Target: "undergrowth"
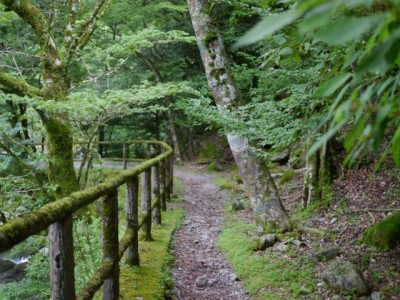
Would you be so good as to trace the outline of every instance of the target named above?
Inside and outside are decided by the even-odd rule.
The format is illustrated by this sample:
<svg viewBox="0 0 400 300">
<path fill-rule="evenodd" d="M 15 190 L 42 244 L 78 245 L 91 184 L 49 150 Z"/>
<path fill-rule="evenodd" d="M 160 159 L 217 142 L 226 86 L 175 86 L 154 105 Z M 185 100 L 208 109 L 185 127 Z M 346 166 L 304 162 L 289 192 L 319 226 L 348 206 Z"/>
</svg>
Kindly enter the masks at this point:
<svg viewBox="0 0 400 300">
<path fill-rule="evenodd" d="M 311 265 L 305 264 L 303 258 L 290 251 L 285 255 L 281 255 L 268 249 L 264 252 L 254 252 L 249 241 L 249 232 L 256 233 L 258 229 L 254 223 L 249 223 L 233 214 L 228 214 L 221 234 L 219 240 L 218 244 L 236 273 L 243 283 L 252 298 L 259 299 L 297 299 L 301 298 L 302 286 L 308 286 L 316 280 L 313 277 L 313 270 Z"/>
</svg>

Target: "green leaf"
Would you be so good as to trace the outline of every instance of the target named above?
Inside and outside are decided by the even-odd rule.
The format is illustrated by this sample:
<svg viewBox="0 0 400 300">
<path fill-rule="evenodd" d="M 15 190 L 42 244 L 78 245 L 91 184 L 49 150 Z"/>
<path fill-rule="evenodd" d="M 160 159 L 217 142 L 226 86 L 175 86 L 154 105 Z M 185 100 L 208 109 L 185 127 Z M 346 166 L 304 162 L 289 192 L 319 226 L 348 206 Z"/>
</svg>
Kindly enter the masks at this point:
<svg viewBox="0 0 400 300">
<path fill-rule="evenodd" d="M 359 39 L 361 35 L 367 32 L 377 24 L 383 20 L 384 15 L 374 15 L 376 16 L 362 17 L 351 17 L 343 16 L 336 19 L 333 23 L 329 24 L 324 28 L 318 31 L 314 36 L 316 40 L 324 42 L 329 45 L 337 45 L 352 41 Z"/>
<path fill-rule="evenodd" d="M 268 16 L 266 17 L 251 29 L 244 34 L 233 46 L 233 48 L 237 48 L 254 43 L 274 33 L 294 21 L 299 17 L 299 13 L 294 10 L 290 10 L 292 11 L 287 11 L 279 14 Z"/>
<path fill-rule="evenodd" d="M 400 29 L 397 29 L 386 41 L 380 44 L 373 48 L 371 52 L 363 57 L 355 73 L 359 76 L 367 72 L 373 72 L 384 73 L 392 66 L 398 55 L 398 50 L 400 46 Z"/>
<path fill-rule="evenodd" d="M 330 18 L 336 10 L 337 6 L 337 2 L 330 2 L 332 3 L 327 3 L 314 8 L 307 13 L 304 17 L 303 21 L 300 23 L 298 28 L 300 33 L 304 34 L 304 33 L 313 31 L 319 27 L 325 25 Z"/>
<path fill-rule="evenodd" d="M 355 141 L 360 135 L 364 129 L 369 117 L 368 115 L 364 115 L 363 117 L 355 126 L 347 136 L 344 142 L 344 146 L 347 152 L 348 150 L 348 153 L 353 146 Z"/>
<path fill-rule="evenodd" d="M 400 127 L 397 127 L 392 141 L 393 147 L 393 156 L 397 167 L 400 167 Z"/>
<path fill-rule="evenodd" d="M 352 74 L 348 73 L 346 73 L 338 75 L 324 83 L 324 84 L 317 89 L 313 95 L 313 97 L 326 97 L 331 95 L 345 83 L 348 79 L 352 77 Z"/>
<path fill-rule="evenodd" d="M 346 123 L 346 120 L 336 124 L 334 127 L 330 127 L 328 131 L 315 142 L 311 147 L 307 153 L 306 156 L 309 157 L 312 155 L 325 144 L 343 127 Z"/>
<path fill-rule="evenodd" d="M 283 45 L 286 41 L 286 38 L 284 36 L 280 35 L 275 35 L 272 37 L 275 42 L 279 45 Z"/>
<path fill-rule="evenodd" d="M 384 137 L 385 131 L 387 127 L 388 122 L 389 124 L 388 116 L 392 109 L 393 105 L 393 103 L 391 102 L 380 108 L 374 123 L 374 128 L 376 131 L 374 137 L 373 145 L 373 149 L 376 153 L 379 149 L 379 146 Z"/>
<path fill-rule="evenodd" d="M 279 55 L 283 56 L 287 56 L 293 54 L 293 49 L 290 47 L 286 47 L 284 48 L 279 51 Z"/>
</svg>

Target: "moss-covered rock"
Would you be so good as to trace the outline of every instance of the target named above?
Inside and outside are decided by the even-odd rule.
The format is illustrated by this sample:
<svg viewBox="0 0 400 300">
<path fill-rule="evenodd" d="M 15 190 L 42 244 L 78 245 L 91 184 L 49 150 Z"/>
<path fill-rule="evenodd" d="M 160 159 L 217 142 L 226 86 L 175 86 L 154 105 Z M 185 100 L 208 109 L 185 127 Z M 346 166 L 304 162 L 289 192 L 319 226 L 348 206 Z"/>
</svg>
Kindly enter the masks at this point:
<svg viewBox="0 0 400 300">
<path fill-rule="evenodd" d="M 363 240 L 364 244 L 372 245 L 382 250 L 387 250 L 392 248 L 397 245 L 400 241 L 400 212 L 396 212 L 382 220 L 381 222 L 372 226 L 365 230 Z"/>
<path fill-rule="evenodd" d="M 350 295 L 355 295 L 360 296 L 365 295 L 370 291 L 361 272 L 351 263 L 347 261 L 334 261 L 328 265 L 328 266 L 322 274 L 322 278 L 327 282 L 331 289 L 338 293 Z"/>
</svg>

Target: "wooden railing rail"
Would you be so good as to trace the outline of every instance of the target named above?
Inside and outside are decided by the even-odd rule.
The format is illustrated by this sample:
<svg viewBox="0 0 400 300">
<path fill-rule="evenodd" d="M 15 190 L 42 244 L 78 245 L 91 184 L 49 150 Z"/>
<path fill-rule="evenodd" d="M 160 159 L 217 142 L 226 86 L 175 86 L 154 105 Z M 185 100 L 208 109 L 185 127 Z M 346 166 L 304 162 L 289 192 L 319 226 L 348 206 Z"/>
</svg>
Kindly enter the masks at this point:
<svg viewBox="0 0 400 300">
<path fill-rule="evenodd" d="M 112 179 L 105 182 L 74 193 L 69 196 L 45 205 L 25 216 L 10 221 L 0 227 L 0 252 L 7 250 L 29 237 L 46 229 L 49 225 L 63 220 L 81 208 L 88 205 L 101 198 L 102 202 L 103 234 L 103 261 L 93 276 L 79 292 L 76 297 L 80 299 L 91 299 L 101 286 L 103 286 L 103 299 L 119 299 L 119 262 L 126 251 L 126 262 L 130 265 L 139 266 L 140 262 L 138 237 L 140 228 L 144 233 L 144 238 L 150 240 L 152 223 L 161 224 L 161 210 L 166 210 L 166 204 L 173 190 L 173 149 L 165 143 L 160 141 L 141 141 L 115 142 L 110 143 L 123 145 L 123 168 L 127 169 L 128 145 L 134 143 L 148 144 L 147 153 L 148 159 L 136 166 L 123 171 Z M 118 240 L 118 188 L 125 183 L 127 187 L 126 198 L 126 230 L 121 240 Z M 161 153 L 154 158 L 150 158 L 150 145 L 156 146 Z M 141 214 L 138 207 L 139 198 L 139 174 L 142 178 Z M 51 276 L 60 270 L 52 269 Z M 73 251 L 73 249 L 61 249 L 61 251 Z M 69 295 L 75 295 L 74 291 L 69 291 Z M 65 274 L 61 277 L 69 278 Z"/>
</svg>

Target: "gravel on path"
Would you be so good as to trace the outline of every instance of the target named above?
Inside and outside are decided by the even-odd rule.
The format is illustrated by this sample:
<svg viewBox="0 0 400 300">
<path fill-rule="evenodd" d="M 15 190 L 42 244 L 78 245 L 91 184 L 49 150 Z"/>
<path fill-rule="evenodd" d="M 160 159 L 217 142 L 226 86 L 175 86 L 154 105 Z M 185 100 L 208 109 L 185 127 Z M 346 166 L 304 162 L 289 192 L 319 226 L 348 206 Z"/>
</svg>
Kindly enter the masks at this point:
<svg viewBox="0 0 400 300">
<path fill-rule="evenodd" d="M 174 275 L 176 283 L 175 295 L 178 299 L 187 300 L 208 300 L 232 299 L 236 300 L 249 299 L 234 271 L 230 267 L 222 252 L 218 248 L 216 243 L 223 224 L 224 212 L 224 203 L 228 196 L 214 184 L 211 174 L 195 173 L 185 170 L 176 170 L 175 174 L 181 181 L 184 187 L 184 207 L 186 215 L 182 228 L 176 233 L 175 238 L 176 259 Z"/>
</svg>

